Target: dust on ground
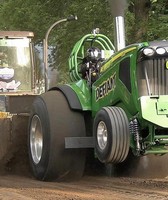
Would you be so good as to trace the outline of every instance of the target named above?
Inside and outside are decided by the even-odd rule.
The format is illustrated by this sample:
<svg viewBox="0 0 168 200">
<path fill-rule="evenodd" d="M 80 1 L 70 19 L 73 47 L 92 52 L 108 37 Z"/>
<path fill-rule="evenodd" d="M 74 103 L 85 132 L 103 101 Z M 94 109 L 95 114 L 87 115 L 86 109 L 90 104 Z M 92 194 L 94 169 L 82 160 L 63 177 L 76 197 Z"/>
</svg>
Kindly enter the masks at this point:
<svg viewBox="0 0 168 200">
<path fill-rule="evenodd" d="M 83 177 L 79 181 L 71 182 L 43 182 L 36 180 L 33 176 L 29 167 L 27 143 L 27 127 L 22 125 L 23 123 L 27 124 L 27 119 L 19 119 L 19 125 L 16 123 L 12 124 L 13 133 L 9 133 L 8 137 L 5 137 L 8 144 L 9 144 L 8 149 L 4 149 L 6 153 L 0 161 L 0 200 L 24 200 L 41 200 L 45 199 L 72 200 L 126 200 L 153 200 L 157 199 L 164 200 L 168 200 L 168 178 L 167 180 L 168 172 L 168 155 L 160 156 L 145 156 L 140 158 L 136 158 L 131 156 L 123 163 L 119 165 L 109 165 L 105 167 L 98 162 L 92 163 L 92 165 L 88 165 Z M 11 129 L 11 121 L 2 123 L 9 123 L 9 126 L 4 126 Z M 4 133 L 0 130 L 2 135 Z"/>
</svg>

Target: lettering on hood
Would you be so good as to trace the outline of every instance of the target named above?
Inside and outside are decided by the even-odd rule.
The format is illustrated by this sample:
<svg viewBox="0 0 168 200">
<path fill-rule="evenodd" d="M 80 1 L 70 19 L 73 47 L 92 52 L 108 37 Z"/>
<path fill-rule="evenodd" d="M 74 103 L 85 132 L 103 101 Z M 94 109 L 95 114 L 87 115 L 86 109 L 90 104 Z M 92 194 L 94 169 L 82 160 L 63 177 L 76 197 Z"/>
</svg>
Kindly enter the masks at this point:
<svg viewBox="0 0 168 200">
<path fill-rule="evenodd" d="M 96 101 L 97 101 L 102 98 L 106 96 L 113 90 L 114 90 L 116 83 L 115 84 L 116 78 L 116 74 L 113 74 L 112 76 L 105 81 L 99 86 L 96 88 Z"/>
</svg>

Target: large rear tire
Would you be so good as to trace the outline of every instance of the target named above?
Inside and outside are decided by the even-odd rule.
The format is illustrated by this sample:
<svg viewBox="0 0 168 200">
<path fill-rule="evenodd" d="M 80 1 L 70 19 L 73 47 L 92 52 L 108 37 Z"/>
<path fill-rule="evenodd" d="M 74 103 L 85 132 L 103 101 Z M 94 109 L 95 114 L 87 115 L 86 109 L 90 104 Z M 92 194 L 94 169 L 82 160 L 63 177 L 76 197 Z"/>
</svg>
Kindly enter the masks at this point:
<svg viewBox="0 0 168 200">
<path fill-rule="evenodd" d="M 28 138 L 29 158 L 31 167 L 34 175 L 37 179 L 42 180 L 66 180 L 77 179 L 81 177 L 83 173 L 85 164 L 85 151 L 82 149 L 65 149 L 65 137 L 70 137 L 77 136 L 75 137 L 85 136 L 85 125 L 83 115 L 79 112 L 73 111 L 71 110 L 65 97 L 60 91 L 49 91 L 36 98 L 34 102 L 29 121 Z"/>
<path fill-rule="evenodd" d="M 103 107 L 97 114 L 94 121 L 94 133 L 96 142 L 95 143 L 95 149 L 97 156 L 101 162 L 106 163 L 118 163 L 123 162 L 126 158 L 128 154 L 129 150 L 130 137 L 129 134 L 129 123 L 126 115 L 122 108 L 115 107 Z"/>
</svg>

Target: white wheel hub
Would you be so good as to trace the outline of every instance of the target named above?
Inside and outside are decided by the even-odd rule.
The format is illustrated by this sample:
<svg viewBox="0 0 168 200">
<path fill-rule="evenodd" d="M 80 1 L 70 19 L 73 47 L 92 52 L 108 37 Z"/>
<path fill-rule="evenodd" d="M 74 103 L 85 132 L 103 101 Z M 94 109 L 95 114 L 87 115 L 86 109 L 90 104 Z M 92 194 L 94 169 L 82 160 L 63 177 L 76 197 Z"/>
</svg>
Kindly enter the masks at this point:
<svg viewBox="0 0 168 200">
<path fill-rule="evenodd" d="M 106 124 L 102 121 L 100 121 L 97 127 L 97 137 L 98 145 L 101 150 L 104 150 L 106 148 L 107 144 L 107 134 L 108 136 Z"/>
<path fill-rule="evenodd" d="M 31 122 L 30 133 L 30 145 L 32 158 L 35 164 L 38 164 L 40 162 L 42 154 L 43 146 L 43 138 L 41 122 L 40 118 L 36 115 L 34 115 Z"/>
</svg>

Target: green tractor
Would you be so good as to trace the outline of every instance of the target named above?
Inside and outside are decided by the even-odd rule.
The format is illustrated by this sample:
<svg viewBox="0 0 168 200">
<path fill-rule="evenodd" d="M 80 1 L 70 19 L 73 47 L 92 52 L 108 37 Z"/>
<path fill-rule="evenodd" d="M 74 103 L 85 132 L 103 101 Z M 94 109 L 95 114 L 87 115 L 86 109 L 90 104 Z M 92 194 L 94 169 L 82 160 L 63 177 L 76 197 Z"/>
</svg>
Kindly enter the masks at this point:
<svg viewBox="0 0 168 200">
<path fill-rule="evenodd" d="M 111 41 L 104 35 L 95 31 L 91 34 L 85 35 L 75 45 L 69 58 L 69 72 L 71 80 L 70 84 L 61 85 L 51 88 L 46 92 L 38 96 L 33 103 L 29 121 L 29 157 L 32 170 L 35 177 L 40 180 L 67 180 L 81 177 L 84 171 L 87 153 L 87 149 L 93 149 L 95 157 L 99 159 L 105 165 L 109 163 L 114 164 L 121 163 L 127 159 L 130 150 L 136 158 L 149 154 L 155 154 L 162 155 L 168 153 L 168 66 L 168 41 L 152 42 L 146 42 L 135 44 L 116 50 Z"/>
</svg>

